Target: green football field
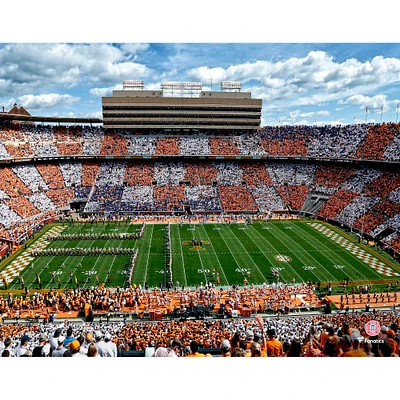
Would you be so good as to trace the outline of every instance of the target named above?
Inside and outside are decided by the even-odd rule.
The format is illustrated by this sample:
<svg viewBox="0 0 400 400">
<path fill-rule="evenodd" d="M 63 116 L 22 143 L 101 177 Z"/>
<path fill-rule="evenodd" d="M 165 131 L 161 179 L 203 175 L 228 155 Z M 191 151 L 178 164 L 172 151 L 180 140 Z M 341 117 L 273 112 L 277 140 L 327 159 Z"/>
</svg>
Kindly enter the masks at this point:
<svg viewBox="0 0 400 400">
<path fill-rule="evenodd" d="M 377 252 L 365 245 L 358 244 L 356 240 L 337 228 L 319 221 L 286 220 L 282 221 L 256 222 L 252 224 L 192 224 L 171 224 L 172 277 L 174 285 L 178 282 L 180 286 L 196 286 L 210 281 L 216 285 L 218 277 L 221 286 L 243 284 L 245 276 L 248 283 L 258 284 L 276 282 L 272 269 L 278 270 L 281 282 L 340 282 L 348 276 L 350 282 L 396 280 L 400 275 L 400 264 L 389 257 Z M 71 225 L 50 225 L 23 249 L 1 267 L 1 273 L 10 276 L 8 290 L 22 289 L 16 275 L 19 270 L 27 288 L 31 290 L 39 288 L 36 277 L 39 273 L 43 289 L 76 287 L 77 283 L 82 287 L 95 286 L 97 282 L 110 286 L 123 286 L 127 284 L 126 276 L 131 256 L 125 255 L 62 256 L 58 255 L 29 258 L 29 248 L 89 248 L 128 247 L 138 249 L 138 257 L 132 277 L 132 283 L 152 286 L 165 285 L 165 228 L 164 224 L 147 224 L 142 238 L 137 240 L 108 239 L 86 240 L 60 240 L 49 242 L 45 240 L 48 233 L 77 234 L 128 233 L 139 232 L 140 225 L 120 223 L 96 224 L 77 224 Z M 193 247 L 191 239 L 202 239 L 202 246 Z M 55 271 L 55 282 L 51 281 L 51 271 Z M 107 283 L 108 273 L 111 279 Z M 71 270 L 73 278 L 70 282 Z"/>
</svg>

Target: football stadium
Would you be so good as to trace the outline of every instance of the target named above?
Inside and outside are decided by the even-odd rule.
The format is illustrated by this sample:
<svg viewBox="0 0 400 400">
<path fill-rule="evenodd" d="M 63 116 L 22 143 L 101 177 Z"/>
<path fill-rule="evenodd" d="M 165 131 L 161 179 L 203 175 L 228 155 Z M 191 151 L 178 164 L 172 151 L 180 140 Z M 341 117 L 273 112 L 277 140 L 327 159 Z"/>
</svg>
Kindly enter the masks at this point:
<svg viewBox="0 0 400 400">
<path fill-rule="evenodd" d="M 221 81 L 218 90 L 203 89 L 203 82 L 163 82 L 158 89 L 147 89 L 144 80 L 124 80 L 122 87 L 101 98 L 102 118 L 77 118 L 33 115 L 20 103 L 0 113 L 0 348 L 2 356 L 63 356 L 140 357 L 153 356 L 206 357 L 284 357 L 399 356 L 400 337 L 397 292 L 400 280 L 400 122 L 262 126 L 263 99 L 243 89 L 240 81 Z"/>
</svg>

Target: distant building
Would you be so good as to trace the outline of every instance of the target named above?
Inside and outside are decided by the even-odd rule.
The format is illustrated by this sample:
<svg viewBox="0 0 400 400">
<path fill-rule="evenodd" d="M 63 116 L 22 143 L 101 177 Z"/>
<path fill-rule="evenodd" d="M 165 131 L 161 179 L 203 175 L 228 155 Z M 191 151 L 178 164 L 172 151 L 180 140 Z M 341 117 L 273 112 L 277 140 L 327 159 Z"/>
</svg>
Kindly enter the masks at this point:
<svg viewBox="0 0 400 400">
<path fill-rule="evenodd" d="M 31 114 L 22 106 L 18 107 L 16 102 L 13 106 L 6 114 L 14 116 L 19 115 L 26 117 L 31 117 Z M 13 118 L 13 124 L 19 124 L 21 123 L 26 124 L 30 124 L 34 125 L 34 123 L 26 120 L 26 118 L 19 120 L 17 119 L 19 118 Z"/>
</svg>

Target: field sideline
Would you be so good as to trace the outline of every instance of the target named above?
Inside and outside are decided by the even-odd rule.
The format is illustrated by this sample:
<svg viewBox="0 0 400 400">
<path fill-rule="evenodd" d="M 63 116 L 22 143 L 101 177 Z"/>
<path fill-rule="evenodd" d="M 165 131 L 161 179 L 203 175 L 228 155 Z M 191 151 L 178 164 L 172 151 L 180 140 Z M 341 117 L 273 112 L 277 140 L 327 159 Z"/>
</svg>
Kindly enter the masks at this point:
<svg viewBox="0 0 400 400">
<path fill-rule="evenodd" d="M 400 275 L 400 263 L 374 251 L 367 246 L 358 243 L 339 229 L 323 222 L 295 220 L 279 221 L 274 220 L 267 222 L 255 222 L 251 224 L 171 224 L 172 275 L 174 285 L 197 286 L 208 281 L 223 286 L 243 284 L 246 277 L 248 284 L 257 284 L 277 282 L 270 269 L 278 269 L 281 282 L 342 282 L 347 276 L 350 282 L 381 282 L 389 280 L 397 280 Z M 40 275 L 42 289 L 95 286 L 97 281 L 108 286 L 123 286 L 126 282 L 126 271 L 130 262 L 130 255 L 72 256 L 43 256 L 29 259 L 29 248 L 118 247 L 138 248 L 139 254 L 132 277 L 132 283 L 154 287 L 165 283 L 165 224 L 147 224 L 142 238 L 137 240 L 106 239 L 88 240 L 62 240 L 50 242 L 45 241 L 48 232 L 67 234 L 135 233 L 139 231 L 140 224 L 111 223 L 87 224 L 76 223 L 72 225 L 55 224 L 48 226 L 29 243 L 27 249 L 22 249 L 16 257 L 12 257 L 1 267 L 1 273 L 9 278 L 8 290 L 22 290 L 17 275 L 19 269 L 28 290 L 38 289 L 36 274 Z M 202 246 L 194 248 L 191 239 L 202 239 Z M 51 271 L 55 272 L 55 282 L 51 281 Z M 110 272 L 110 282 L 106 281 Z M 73 278 L 70 282 L 71 271 Z"/>
</svg>

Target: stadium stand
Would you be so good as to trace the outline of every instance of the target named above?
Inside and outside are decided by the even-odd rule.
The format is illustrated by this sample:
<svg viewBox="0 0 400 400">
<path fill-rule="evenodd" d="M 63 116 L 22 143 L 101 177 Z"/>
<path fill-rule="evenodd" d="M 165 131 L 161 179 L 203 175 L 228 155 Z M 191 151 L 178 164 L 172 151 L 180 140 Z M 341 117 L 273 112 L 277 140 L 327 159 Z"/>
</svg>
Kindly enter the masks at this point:
<svg viewBox="0 0 400 400">
<path fill-rule="evenodd" d="M 290 212 L 303 213 L 339 224 L 381 240 L 386 249 L 400 253 L 400 172 L 390 162 L 399 162 L 400 124 L 365 124 L 341 126 L 297 126 L 263 127 L 253 134 L 217 136 L 170 136 L 129 132 L 77 125 L 66 126 L 22 125 L 0 130 L 0 239 L 21 244 L 26 236 L 50 221 L 61 216 L 64 208 L 70 210 L 70 201 L 83 202 L 80 212 L 97 214 L 123 212 L 163 214 L 177 212 L 195 220 L 209 214 L 219 216 L 230 213 L 269 215 L 273 212 Z M 119 292 L 114 288 L 93 288 L 37 293 L 33 296 L 14 296 L 11 302 L 5 297 L 0 297 L 0 312 L 14 318 L 16 312 L 33 316 L 49 308 L 45 315 L 81 311 L 89 301 L 93 312 L 105 315 L 109 312 L 133 312 L 140 322 L 88 323 L 84 327 L 70 323 L 76 337 L 100 330 L 104 336 L 109 332 L 120 354 L 134 352 L 141 355 L 147 347 L 167 347 L 169 340 L 179 338 L 186 347 L 193 339 L 199 342 L 201 352 L 219 355 L 222 340 L 229 339 L 232 350 L 238 345 L 232 339 L 237 335 L 245 335 L 248 330 L 261 337 L 259 325 L 255 319 L 190 320 L 166 322 L 164 317 L 172 313 L 172 293 L 186 301 L 200 294 L 176 290 L 169 293 L 134 288 Z M 361 313 L 342 315 L 275 318 L 264 317 L 264 330 L 275 329 L 276 337 L 285 349 L 279 356 L 291 356 L 297 346 L 300 356 L 341 356 L 348 351 L 344 344 L 352 333 L 343 327 L 343 321 L 366 337 L 363 327 L 368 315 Z M 234 288 L 230 297 L 232 308 L 242 307 L 243 298 L 247 300 L 253 312 L 275 312 L 288 302 L 284 289 L 274 292 L 269 288 Z M 53 337 L 57 324 L 27 324 L 1 324 L 0 349 L 8 336 L 12 338 L 11 351 L 16 352 L 23 334 L 31 336 L 28 346 L 31 351 L 37 346 L 40 332 Z M 204 305 L 215 304 L 217 313 L 223 294 L 212 287 L 202 291 Z M 397 314 L 380 312 L 373 317 L 388 327 L 399 323 Z M 142 316 L 155 309 L 168 310 L 159 323 L 141 321 Z M 391 332 L 384 339 L 391 347 L 390 355 L 398 354 Z M 385 355 L 389 350 L 372 346 L 374 357 Z M 316 329 L 313 346 L 309 346 L 311 329 Z M 365 345 L 365 353 L 371 356 L 371 350 Z M 209 338 L 202 337 L 206 328 Z M 270 355 L 267 344 L 263 351 Z M 65 324 L 61 334 L 67 335 Z M 112 159 L 115 155 L 128 158 Z M 193 216 L 185 214 L 189 209 Z M 380 236 L 386 230 L 386 236 Z"/>
</svg>

